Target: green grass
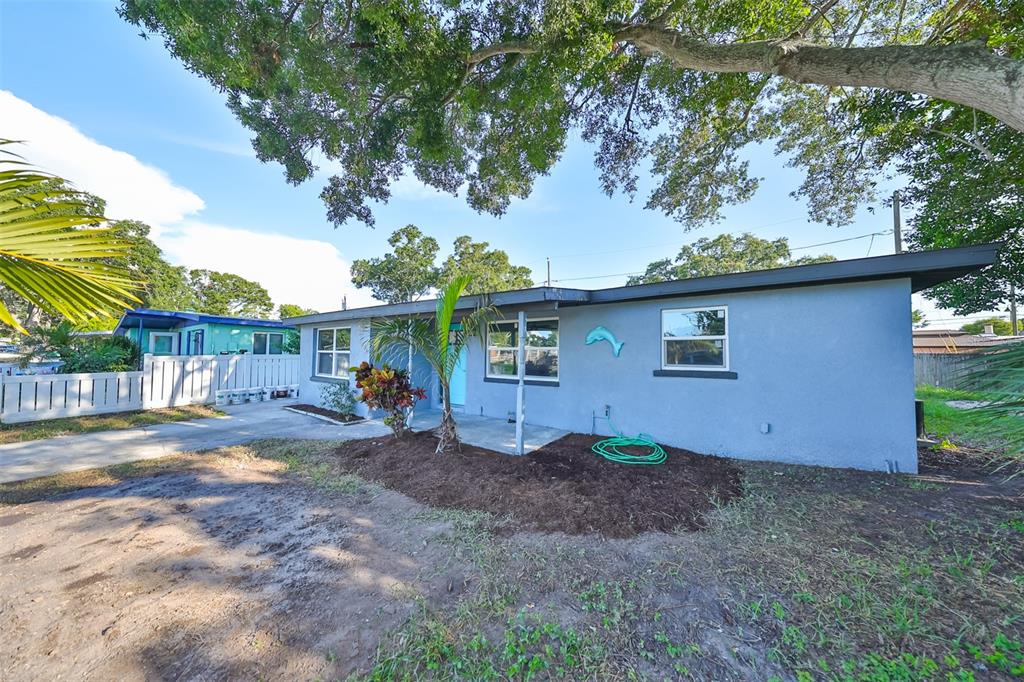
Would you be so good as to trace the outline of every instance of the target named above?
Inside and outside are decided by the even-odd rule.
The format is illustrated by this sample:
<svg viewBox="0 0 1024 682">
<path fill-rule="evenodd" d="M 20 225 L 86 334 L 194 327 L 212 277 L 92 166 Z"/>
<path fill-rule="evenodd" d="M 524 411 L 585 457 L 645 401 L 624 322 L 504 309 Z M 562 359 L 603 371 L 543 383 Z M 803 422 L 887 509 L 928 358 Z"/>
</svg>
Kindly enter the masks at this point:
<svg viewBox="0 0 1024 682">
<path fill-rule="evenodd" d="M 188 406 L 58 419 L 20 424 L 8 424 L 0 425 L 0 444 L 4 444 L 44 439 L 68 435 L 120 429 L 220 416 L 224 413 L 212 407 L 204 405 L 190 405 Z"/>
<path fill-rule="evenodd" d="M 1007 416 L 994 419 L 975 409 L 960 409 L 947 405 L 947 401 L 960 400 L 985 401 L 984 395 L 967 391 L 929 386 L 917 386 L 916 397 L 924 402 L 926 432 L 936 440 L 987 447 L 999 448 L 1003 441 L 999 434 L 1014 429 L 1020 429 L 1024 424 L 1024 418 Z"/>
</svg>

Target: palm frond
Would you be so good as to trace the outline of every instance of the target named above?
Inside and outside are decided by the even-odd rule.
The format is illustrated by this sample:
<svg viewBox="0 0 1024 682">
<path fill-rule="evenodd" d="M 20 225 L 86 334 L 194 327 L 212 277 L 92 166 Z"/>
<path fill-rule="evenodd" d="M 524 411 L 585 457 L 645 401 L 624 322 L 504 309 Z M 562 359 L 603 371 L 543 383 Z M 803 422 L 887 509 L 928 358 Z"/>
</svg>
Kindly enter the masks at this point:
<svg viewBox="0 0 1024 682">
<path fill-rule="evenodd" d="M 132 279 L 125 270 L 108 262 L 122 256 L 129 244 L 113 236 L 110 229 L 91 227 L 105 222 L 105 217 L 94 213 L 85 194 L 71 189 L 58 178 L 32 169 L 16 154 L 5 147 L 13 143 L 8 140 L 0 140 L 0 283 L 19 296 L 40 307 L 57 313 L 73 322 L 85 322 L 98 317 L 110 317 L 140 301 L 135 295 L 143 283 Z M 0 301 L 0 321 L 22 332 L 24 328 L 4 304 Z"/>
<path fill-rule="evenodd" d="M 997 345 L 978 354 L 967 363 L 960 383 L 962 387 L 980 394 L 984 399 L 983 405 L 975 409 L 982 418 L 988 436 L 997 438 L 1005 444 L 1008 456 L 1013 459 L 1024 458 L 1024 341 Z"/>
</svg>

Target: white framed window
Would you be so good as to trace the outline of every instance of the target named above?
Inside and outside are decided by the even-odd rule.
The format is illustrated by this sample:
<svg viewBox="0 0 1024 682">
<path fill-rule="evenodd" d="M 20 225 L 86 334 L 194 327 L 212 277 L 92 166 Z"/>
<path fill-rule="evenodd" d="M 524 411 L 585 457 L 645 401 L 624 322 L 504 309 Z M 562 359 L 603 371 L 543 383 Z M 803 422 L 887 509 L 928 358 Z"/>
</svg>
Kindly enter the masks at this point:
<svg viewBox="0 0 1024 682">
<path fill-rule="evenodd" d="M 253 354 L 260 355 L 275 355 L 283 353 L 283 345 L 284 333 L 255 332 L 253 335 Z"/>
<path fill-rule="evenodd" d="M 559 331 L 558 318 L 543 319 L 527 320 L 526 324 L 525 367 L 525 377 L 530 380 L 551 381 L 558 381 Z M 518 321 L 501 321 L 492 325 L 487 336 L 487 378 L 497 378 L 514 379 L 518 377 Z"/>
<path fill-rule="evenodd" d="M 177 353 L 177 344 L 178 334 L 174 332 L 150 332 L 149 339 L 149 353 L 156 355 L 173 355 Z"/>
<path fill-rule="evenodd" d="M 349 372 L 351 344 L 351 328 L 347 327 L 323 328 L 314 330 L 316 347 L 314 372 L 316 376 L 329 377 L 348 377 Z"/>
<path fill-rule="evenodd" d="M 662 343 L 662 369 L 674 369 L 728 370 L 729 362 L 728 333 L 728 312 L 726 306 L 710 306 L 701 308 L 667 309 L 661 311 Z"/>
</svg>

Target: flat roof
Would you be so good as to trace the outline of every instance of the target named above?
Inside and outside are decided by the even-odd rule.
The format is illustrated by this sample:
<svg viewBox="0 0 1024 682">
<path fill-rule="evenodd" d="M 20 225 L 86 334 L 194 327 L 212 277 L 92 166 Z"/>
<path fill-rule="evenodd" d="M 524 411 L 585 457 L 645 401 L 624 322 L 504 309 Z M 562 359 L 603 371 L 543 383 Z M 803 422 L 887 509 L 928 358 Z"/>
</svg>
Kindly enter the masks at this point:
<svg viewBox="0 0 1024 682">
<path fill-rule="evenodd" d="M 278 320 L 266 320 L 251 318 L 212 315 L 188 311 L 174 311 L 142 308 L 127 311 L 123 314 L 114 330 L 116 332 L 123 328 L 134 327 L 141 320 L 148 328 L 169 329 L 182 324 L 223 324 L 280 328 L 292 328 L 291 324 Z"/>
<path fill-rule="evenodd" d="M 646 284 L 590 290 L 555 287 L 542 287 L 461 297 L 456 309 L 473 309 L 485 301 L 498 307 L 533 304 L 554 303 L 560 306 L 589 305 L 731 292 L 824 285 L 892 279 L 910 279 L 912 292 L 916 292 L 994 264 L 1001 243 L 990 244 L 880 256 Z M 426 299 L 409 303 L 387 304 L 329 312 L 286 319 L 287 323 L 297 325 L 322 323 L 374 317 L 432 313 L 436 306 L 436 299 Z"/>
</svg>

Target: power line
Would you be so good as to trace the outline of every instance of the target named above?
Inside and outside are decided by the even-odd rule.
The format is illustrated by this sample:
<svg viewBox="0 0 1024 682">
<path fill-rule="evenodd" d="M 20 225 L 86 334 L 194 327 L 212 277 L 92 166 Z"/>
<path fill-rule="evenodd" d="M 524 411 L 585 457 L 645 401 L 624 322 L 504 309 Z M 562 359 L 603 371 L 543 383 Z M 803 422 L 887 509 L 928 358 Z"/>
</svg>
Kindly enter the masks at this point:
<svg viewBox="0 0 1024 682">
<path fill-rule="evenodd" d="M 851 241 L 862 239 L 870 237 L 873 243 L 874 237 L 887 234 L 891 234 L 893 230 L 888 230 L 876 232 L 815 244 L 795 247 L 791 247 L 790 251 L 802 250 Z M 580 281 L 584 280 L 601 279 L 624 276 L 629 276 L 642 274 L 646 271 L 635 271 L 633 272 L 617 273 L 592 276 L 565 278 L 549 280 L 554 282 Z M 636 247 L 633 249 L 617 249 L 612 251 L 594 252 L 590 254 L 573 254 L 576 255 L 593 255 L 603 253 L 617 253 L 622 251 L 633 250 L 640 248 L 650 248 L 648 247 Z M 678 242 L 672 242 L 673 245 Z"/>
</svg>

